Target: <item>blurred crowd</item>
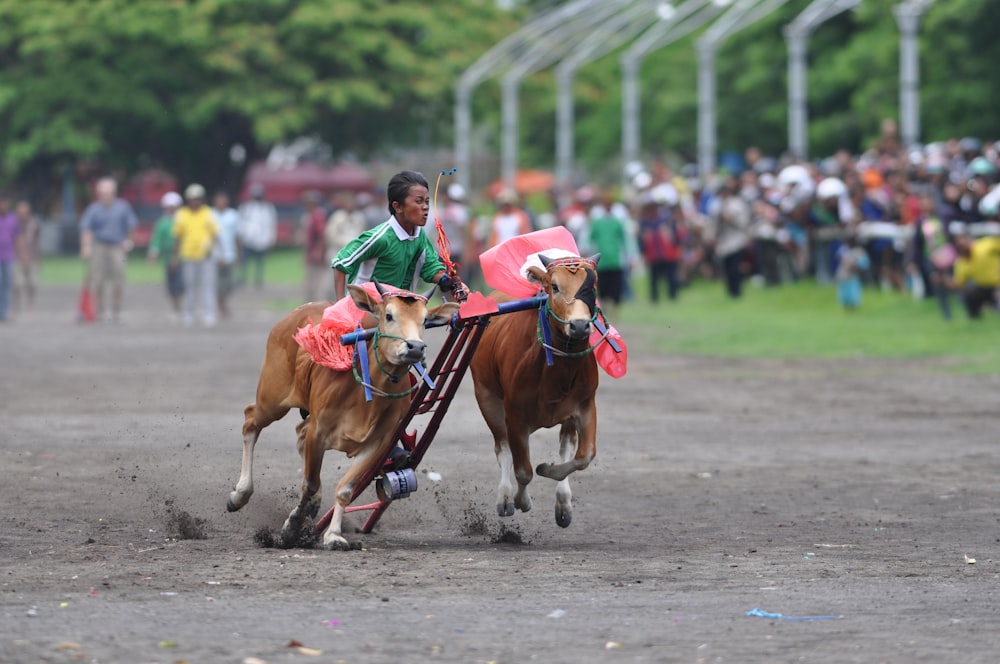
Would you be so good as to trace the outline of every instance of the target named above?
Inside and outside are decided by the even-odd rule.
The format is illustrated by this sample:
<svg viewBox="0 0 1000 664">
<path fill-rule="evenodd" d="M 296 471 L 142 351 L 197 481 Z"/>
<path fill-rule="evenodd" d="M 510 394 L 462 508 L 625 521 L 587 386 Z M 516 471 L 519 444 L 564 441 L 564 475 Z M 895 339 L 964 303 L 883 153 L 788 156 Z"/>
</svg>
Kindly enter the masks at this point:
<svg viewBox="0 0 1000 664">
<path fill-rule="evenodd" d="M 701 178 L 692 164 L 675 170 L 660 162 L 628 164 L 623 182 L 525 192 L 502 186 L 474 205 L 460 183 L 443 185 L 425 230 L 458 267 L 463 283 L 484 289 L 477 256 L 513 236 L 558 225 L 571 232 L 582 255 L 599 254 L 599 292 L 605 307 L 611 309 L 628 299 L 642 297 L 653 303 L 680 298 L 686 286 L 697 280 L 717 280 L 732 299 L 741 297 L 747 284 L 768 288 L 807 279 L 830 289 L 844 309 L 858 309 L 865 291 L 873 288 L 936 300 L 944 318 L 952 318 L 953 304 L 960 303 L 972 319 L 997 308 L 1000 285 L 1000 143 L 968 137 L 916 146 L 902 146 L 894 121 L 884 121 L 879 141 L 859 155 L 844 151 L 810 162 L 766 155 L 752 146 L 711 177 Z M 148 260 L 162 262 L 170 312 L 179 322 L 211 325 L 229 313 L 228 296 L 238 284 L 264 285 L 264 256 L 276 246 L 278 217 L 262 186 L 252 187 L 248 200 L 233 208 L 224 192 L 208 198 L 202 186 L 193 183 L 183 193 L 167 193 L 148 250 Z M 312 191 L 305 194 L 295 242 L 304 250 L 306 302 L 333 298 L 332 258 L 350 241 L 388 218 L 385 202 L 374 192 L 337 191 L 327 197 Z M 121 312 L 125 259 L 137 221 L 130 205 L 119 197 L 113 179 L 98 182 L 95 199 L 81 217 L 81 253 L 88 262 L 87 289 L 95 300 L 93 317 L 116 318 Z M 0 196 L 0 320 L 32 304 L 40 259 L 38 221 L 27 203 Z M 438 238 L 437 221 L 446 237 Z"/>
<path fill-rule="evenodd" d="M 1000 144 L 969 137 L 907 148 L 900 144 L 894 122 L 886 121 L 878 144 L 858 156 L 842 151 L 814 163 L 770 157 L 750 147 L 735 168 L 701 181 L 692 165 L 675 172 L 663 164 L 629 164 L 625 187 L 604 189 L 589 184 L 572 191 L 550 191 L 546 208 L 538 211 L 507 189 L 495 198 L 496 214 L 480 223 L 479 241 L 486 247 L 514 232 L 560 224 L 572 232 L 582 253 L 601 252 L 601 266 L 610 278 L 601 277 L 602 299 L 614 301 L 629 297 L 634 279 L 647 279 L 650 302 L 677 298 L 685 285 L 697 279 L 718 280 L 732 298 L 740 297 L 747 282 L 772 287 L 808 278 L 832 287 L 845 309 L 858 308 L 865 288 L 910 292 L 915 298 L 937 298 L 943 317 L 951 318 L 953 300 L 963 303 L 971 318 L 981 317 L 983 309 L 996 309 L 1000 275 Z"/>
</svg>

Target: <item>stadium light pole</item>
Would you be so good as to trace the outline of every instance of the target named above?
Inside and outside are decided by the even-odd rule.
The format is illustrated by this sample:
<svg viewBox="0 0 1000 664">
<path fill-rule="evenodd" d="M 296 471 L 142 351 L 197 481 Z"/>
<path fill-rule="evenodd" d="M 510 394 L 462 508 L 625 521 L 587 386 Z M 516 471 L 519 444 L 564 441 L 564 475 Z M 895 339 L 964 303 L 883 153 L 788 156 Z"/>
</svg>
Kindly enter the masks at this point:
<svg viewBox="0 0 1000 664">
<path fill-rule="evenodd" d="M 660 20 L 640 36 L 620 57 L 622 73 L 622 158 L 625 165 L 639 160 L 640 144 L 640 104 L 639 71 L 643 58 L 651 52 L 668 45 L 695 31 L 716 17 L 727 4 L 724 0 L 688 0 L 677 6 L 672 6 L 674 11 L 660 13 Z"/>
<path fill-rule="evenodd" d="M 519 90 L 522 80 L 529 75 L 550 66 L 571 51 L 580 35 L 588 33 L 607 20 L 632 0 L 578 0 L 569 5 L 583 5 L 575 10 L 573 18 L 553 28 L 516 59 L 501 81 L 502 104 L 501 109 L 501 172 L 503 181 L 509 185 L 514 183 L 518 160 L 519 124 Z"/>
<path fill-rule="evenodd" d="M 524 52 L 544 37 L 545 33 L 569 20 L 593 0 L 577 0 L 545 11 L 516 32 L 495 45 L 462 73 L 455 85 L 454 129 L 455 133 L 455 157 L 457 169 L 457 181 L 470 191 L 471 183 L 471 143 L 472 121 L 471 103 L 474 90 L 481 83 L 495 76 L 511 66 L 517 55 Z"/>
<path fill-rule="evenodd" d="M 706 31 L 696 42 L 699 63 L 698 76 L 698 159 L 699 175 L 704 181 L 715 169 L 716 162 L 715 155 L 717 138 L 716 115 L 716 84 L 715 57 L 719 46 L 731 35 L 749 26 L 782 6 L 789 0 L 735 0 L 732 7 L 715 22 Z"/>
<path fill-rule="evenodd" d="M 919 63 L 918 40 L 920 19 L 934 0 L 908 0 L 893 7 L 893 12 L 900 31 L 900 134 L 904 146 L 910 146 L 918 142 L 920 137 Z"/>
<path fill-rule="evenodd" d="M 648 0 L 641 0 L 630 5 L 586 36 L 582 43 L 560 62 L 555 71 L 557 96 L 556 131 L 556 174 L 558 182 L 569 183 L 572 178 L 575 154 L 575 125 L 573 88 L 576 74 L 582 66 L 599 58 L 634 38 L 656 20 L 663 6 L 673 6 L 663 2 L 658 6 Z"/>
<path fill-rule="evenodd" d="M 788 51 L 788 96 L 789 100 L 788 137 L 790 151 L 796 158 L 803 159 L 808 157 L 807 63 L 807 44 L 809 36 L 815 28 L 840 13 L 856 7 L 862 0 L 815 0 L 783 29 Z"/>
</svg>

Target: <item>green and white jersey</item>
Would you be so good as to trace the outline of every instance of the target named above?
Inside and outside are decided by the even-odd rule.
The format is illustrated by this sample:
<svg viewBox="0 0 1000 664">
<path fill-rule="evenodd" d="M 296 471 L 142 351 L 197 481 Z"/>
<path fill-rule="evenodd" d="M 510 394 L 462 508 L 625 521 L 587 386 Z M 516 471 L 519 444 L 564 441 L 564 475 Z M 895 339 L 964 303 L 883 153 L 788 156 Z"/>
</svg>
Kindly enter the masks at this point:
<svg viewBox="0 0 1000 664">
<path fill-rule="evenodd" d="M 403 229 L 394 217 L 361 234 L 339 251 L 330 266 L 347 274 L 347 283 L 362 284 L 373 280 L 405 290 L 418 291 L 421 280 L 432 283 L 435 276 L 444 269 L 435 249 L 423 229 L 418 227 L 412 237 Z"/>
</svg>

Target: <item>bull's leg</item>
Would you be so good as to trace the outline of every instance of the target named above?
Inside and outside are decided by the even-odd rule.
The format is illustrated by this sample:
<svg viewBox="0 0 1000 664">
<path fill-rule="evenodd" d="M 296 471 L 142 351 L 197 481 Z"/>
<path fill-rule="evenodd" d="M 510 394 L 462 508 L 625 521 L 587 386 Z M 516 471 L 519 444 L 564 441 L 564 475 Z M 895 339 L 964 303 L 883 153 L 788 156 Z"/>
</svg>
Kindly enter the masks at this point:
<svg viewBox="0 0 1000 664">
<path fill-rule="evenodd" d="M 315 430 L 315 422 L 311 418 L 299 423 L 296 428 L 297 436 L 297 442 L 304 465 L 300 501 L 290 513 L 282 528 L 282 536 L 287 539 L 293 539 L 297 537 L 305 518 L 317 515 L 321 498 L 321 484 L 320 479 L 323 457 L 325 448 L 316 441 Z"/>
<path fill-rule="evenodd" d="M 557 525 L 564 528 L 569 526 L 572 520 L 572 493 L 568 476 L 558 482 L 556 489 L 555 516 Z M 570 420 L 561 426 L 559 439 L 560 443 L 560 458 L 563 463 L 570 461 L 576 453 L 578 438 L 578 433 L 574 422 Z"/>
<path fill-rule="evenodd" d="M 507 441 L 510 455 L 510 465 L 517 483 L 517 488 L 514 498 L 514 507 L 524 512 L 531 511 L 532 503 L 527 487 L 534 475 L 531 465 L 529 450 L 529 432 L 516 422 L 507 421 L 508 437 Z"/>
<path fill-rule="evenodd" d="M 384 445 L 373 445 L 364 449 L 354 457 L 343 477 L 339 480 L 335 492 L 335 505 L 333 514 L 329 525 L 322 535 L 322 547 L 328 550 L 350 550 L 350 544 L 342 533 L 343 518 L 346 508 L 353 498 L 355 487 L 359 479 L 372 469 L 373 465 L 382 464 L 391 447 Z"/>
<path fill-rule="evenodd" d="M 494 438 L 494 450 L 500 470 L 500 479 L 497 492 L 496 510 L 498 515 L 502 517 L 513 516 L 515 509 L 515 493 L 513 461 L 507 438 L 508 436 L 503 400 L 484 387 L 477 381 L 474 385 L 475 393 L 479 407 Z"/>
<path fill-rule="evenodd" d="M 535 471 L 539 475 L 559 481 L 563 480 L 572 472 L 585 469 L 596 455 L 596 410 L 594 399 L 592 398 L 582 403 L 576 421 L 576 426 L 578 443 L 576 447 L 575 455 L 556 464 L 545 463 L 539 464 Z"/>
<path fill-rule="evenodd" d="M 250 404 L 245 409 L 245 420 L 242 428 L 243 440 L 243 451 L 240 477 L 235 488 L 229 495 L 227 502 L 227 510 L 231 512 L 239 510 L 248 502 L 253 493 L 252 469 L 254 448 L 262 427 L 258 426 L 255 419 L 256 411 L 256 404 Z"/>
</svg>

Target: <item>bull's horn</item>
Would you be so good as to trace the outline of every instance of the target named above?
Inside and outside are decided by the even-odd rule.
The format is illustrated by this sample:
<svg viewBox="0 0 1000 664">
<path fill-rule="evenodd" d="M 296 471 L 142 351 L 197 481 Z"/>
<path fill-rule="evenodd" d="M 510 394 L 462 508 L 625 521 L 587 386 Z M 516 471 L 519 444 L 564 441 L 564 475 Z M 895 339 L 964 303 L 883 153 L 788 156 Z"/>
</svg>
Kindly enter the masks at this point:
<svg viewBox="0 0 1000 664">
<path fill-rule="evenodd" d="M 542 263 L 543 267 L 548 268 L 553 259 L 549 258 L 543 254 L 539 253 L 538 256 L 539 261 Z"/>
<path fill-rule="evenodd" d="M 437 288 L 437 284 L 433 284 L 427 292 L 423 294 L 423 297 L 429 302 L 435 292 Z"/>
<path fill-rule="evenodd" d="M 589 257 L 588 260 L 592 262 L 596 266 L 599 262 L 601 255 L 600 253 L 595 253 L 595 254 Z"/>
<path fill-rule="evenodd" d="M 386 292 L 383 287 L 377 280 L 373 279 L 371 280 L 374 284 L 379 295 L 384 297 L 386 293 Z"/>
</svg>

